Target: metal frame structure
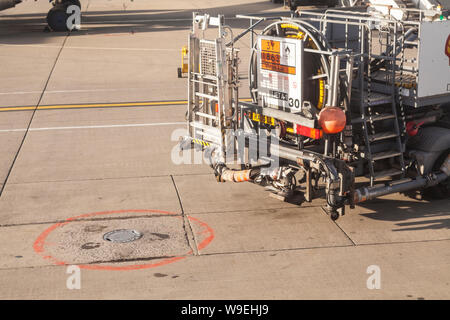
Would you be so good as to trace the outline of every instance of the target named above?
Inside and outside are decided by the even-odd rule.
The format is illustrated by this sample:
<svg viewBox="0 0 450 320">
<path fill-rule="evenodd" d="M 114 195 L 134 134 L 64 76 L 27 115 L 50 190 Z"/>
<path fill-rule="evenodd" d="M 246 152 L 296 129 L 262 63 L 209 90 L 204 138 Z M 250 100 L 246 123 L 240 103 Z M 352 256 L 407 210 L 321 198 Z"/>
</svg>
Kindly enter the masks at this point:
<svg viewBox="0 0 450 320">
<path fill-rule="evenodd" d="M 450 154 L 437 171 L 413 172 L 418 160 L 411 157 L 407 145 L 409 124 L 424 118 L 431 124 L 437 122 L 445 114 L 440 104 L 450 102 L 450 94 L 434 97 L 419 98 L 417 92 L 419 77 L 419 56 L 411 53 L 413 48 L 420 49 L 422 10 L 414 21 L 395 20 L 391 15 L 382 17 L 358 10 L 339 10 L 331 9 L 324 12 L 300 11 L 295 18 L 278 18 L 243 16 L 237 18 L 249 19 L 250 27 L 234 38 L 231 28 L 225 25 L 223 16 L 211 17 L 194 13 L 192 30 L 189 40 L 188 134 L 181 143 L 182 149 L 194 145 L 205 151 L 219 181 L 250 181 L 277 189 L 277 197 L 287 201 L 293 197 L 298 181 L 305 182 L 305 199 L 310 202 L 318 193 L 319 180 L 323 182 L 327 204 L 324 209 L 334 219 L 344 214 L 346 206 L 387 194 L 434 186 L 447 182 L 450 172 Z M 299 108 L 286 108 L 286 101 L 276 106 L 260 88 L 262 76 L 257 73 L 261 65 L 261 49 L 258 45 L 260 39 L 287 39 L 295 40 L 280 40 L 282 44 L 301 42 L 300 51 L 296 54 L 308 59 L 316 73 L 304 72 L 301 85 L 311 89 L 301 99 Z M 249 68 L 250 92 L 253 102 L 239 102 L 238 51 L 233 44 L 249 32 L 252 50 Z M 346 128 L 338 134 L 325 134 L 318 127 L 319 113 L 332 107 L 338 107 L 344 112 L 347 120 Z M 227 168 L 228 153 L 242 160 L 240 169 Z M 367 174 L 369 181 L 367 186 L 356 188 L 355 177 Z M 213 39 L 206 39 L 205 32 L 209 26 L 217 27 L 218 35 Z M 298 129 L 309 128 L 320 136 L 307 136 Z M 255 41 L 255 28 L 264 23 L 268 23 L 261 32 Z M 392 179 L 381 185 L 374 185 L 378 180 L 388 178 Z M 287 101 L 286 95 L 282 94 L 276 98 Z M 275 158 L 277 166 L 273 168 Z"/>
</svg>

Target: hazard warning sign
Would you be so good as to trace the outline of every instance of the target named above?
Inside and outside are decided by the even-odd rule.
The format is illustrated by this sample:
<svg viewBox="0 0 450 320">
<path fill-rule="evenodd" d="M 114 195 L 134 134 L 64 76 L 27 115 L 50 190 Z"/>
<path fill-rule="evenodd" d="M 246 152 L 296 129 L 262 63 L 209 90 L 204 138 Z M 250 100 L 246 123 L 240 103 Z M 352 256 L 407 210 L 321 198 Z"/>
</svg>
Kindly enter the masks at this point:
<svg viewBox="0 0 450 320">
<path fill-rule="evenodd" d="M 295 56 L 295 46 L 289 46 L 288 44 L 284 44 L 283 47 L 285 51 L 283 55 L 283 64 L 281 60 L 282 60 L 280 41 L 268 40 L 261 40 L 261 67 L 266 70 L 275 71 L 281 73 L 290 74 L 295 75 L 296 71 L 295 64 L 295 59 L 290 58 Z"/>
<path fill-rule="evenodd" d="M 274 107 L 284 107 L 288 111 L 297 112 L 301 111 L 302 100 L 301 79 L 301 58 L 303 46 L 303 41 L 296 39 L 289 39 L 263 36 L 258 37 L 258 64 L 259 68 L 258 75 L 258 93 L 263 98 L 263 102 L 268 105 Z"/>
</svg>

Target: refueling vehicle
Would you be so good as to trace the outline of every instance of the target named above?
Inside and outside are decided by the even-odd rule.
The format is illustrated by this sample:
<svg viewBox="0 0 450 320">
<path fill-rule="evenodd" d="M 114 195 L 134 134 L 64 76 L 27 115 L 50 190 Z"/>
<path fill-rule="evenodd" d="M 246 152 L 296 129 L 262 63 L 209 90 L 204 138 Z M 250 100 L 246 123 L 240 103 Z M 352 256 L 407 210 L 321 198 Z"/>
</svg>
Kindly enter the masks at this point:
<svg viewBox="0 0 450 320">
<path fill-rule="evenodd" d="M 425 195 L 430 192 L 434 197 L 448 198 L 450 193 L 450 22 L 439 5 L 424 9 L 408 7 L 386 7 L 378 1 L 377 6 L 327 9 L 318 11 L 298 11 L 290 17 L 270 17 L 236 16 L 250 21 L 249 29 L 235 36 L 222 15 L 215 17 L 194 12 L 188 47 L 188 88 L 187 133 L 180 141 L 181 152 L 194 148 L 202 151 L 219 182 L 252 182 L 269 188 L 277 199 L 299 203 L 324 196 L 327 204 L 323 207 L 333 220 L 344 214 L 346 206 L 352 208 L 358 203 L 396 192 Z M 235 45 L 246 33 L 250 33 L 251 51 L 248 73 L 250 102 L 240 101 L 239 50 Z M 216 37 L 206 38 L 211 28 L 217 28 Z"/>
</svg>

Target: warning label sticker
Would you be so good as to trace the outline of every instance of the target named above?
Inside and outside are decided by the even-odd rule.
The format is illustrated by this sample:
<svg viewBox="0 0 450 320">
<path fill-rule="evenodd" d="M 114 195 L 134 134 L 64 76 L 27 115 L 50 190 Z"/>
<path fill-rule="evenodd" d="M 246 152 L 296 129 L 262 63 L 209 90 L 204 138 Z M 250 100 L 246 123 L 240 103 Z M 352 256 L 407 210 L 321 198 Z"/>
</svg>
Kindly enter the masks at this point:
<svg viewBox="0 0 450 320">
<path fill-rule="evenodd" d="M 297 112 L 300 111 L 302 100 L 301 89 L 299 84 L 301 83 L 301 50 L 303 45 L 302 40 L 259 36 L 258 64 L 259 68 L 258 77 L 258 93 L 262 96 L 265 103 L 275 107 L 285 107 Z"/>
<path fill-rule="evenodd" d="M 280 44 L 280 41 L 270 40 L 265 40 L 261 39 L 261 67 L 266 70 L 275 71 L 281 73 L 296 75 L 295 58 L 295 46 L 286 43 Z"/>
</svg>

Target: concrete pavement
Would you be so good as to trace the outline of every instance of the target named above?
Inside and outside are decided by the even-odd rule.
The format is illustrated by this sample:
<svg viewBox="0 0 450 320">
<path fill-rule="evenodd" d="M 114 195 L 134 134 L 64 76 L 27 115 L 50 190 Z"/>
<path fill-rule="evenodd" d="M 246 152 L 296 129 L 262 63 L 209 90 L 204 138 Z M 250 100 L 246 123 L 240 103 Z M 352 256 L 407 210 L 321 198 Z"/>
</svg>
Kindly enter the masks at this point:
<svg viewBox="0 0 450 320">
<path fill-rule="evenodd" d="M 84 20 L 83 29 L 70 35 L 44 32 L 44 18 L 48 9 L 47 1 L 27 2 L 0 14 L 0 177 L 0 299 L 450 299 L 450 221 L 449 200 L 431 202 L 414 200 L 397 194 L 361 205 L 334 223 L 321 209 L 323 199 L 298 206 L 273 200 L 263 188 L 250 184 L 217 184 L 209 167 L 203 164 L 174 164 L 171 157 L 176 141 L 172 141 L 172 131 L 183 127 L 185 107 L 175 101 L 186 99 L 186 79 L 178 79 L 176 72 L 181 60 L 180 48 L 186 44 L 192 11 L 204 9 L 214 14 L 267 14 L 283 11 L 281 7 L 268 1 L 178 1 L 150 3 L 146 1 L 104 1 L 83 3 Z M 118 229 L 135 229 L 143 233 L 143 238 L 132 243 L 111 243 L 103 239 L 103 234 Z M 67 265 L 81 265 L 81 290 L 67 290 Z M 381 289 L 367 289 L 367 268 L 374 265 L 381 269 Z M 249 48 L 247 36 L 241 41 L 242 75 L 245 79 Z M 174 101 L 165 105 L 130 106 L 129 102 Z M 241 30 L 248 24 L 230 18 L 232 27 Z M 40 106 L 76 105 L 69 108 L 35 109 Z M 1 111 L 8 107 L 33 107 L 27 110 Z M 246 82 L 243 78 L 241 97 L 247 97 Z M 104 107 L 90 107 L 85 104 L 104 104 Z M 123 105 L 108 107 L 109 102 Z"/>
</svg>

